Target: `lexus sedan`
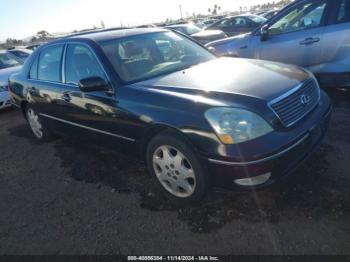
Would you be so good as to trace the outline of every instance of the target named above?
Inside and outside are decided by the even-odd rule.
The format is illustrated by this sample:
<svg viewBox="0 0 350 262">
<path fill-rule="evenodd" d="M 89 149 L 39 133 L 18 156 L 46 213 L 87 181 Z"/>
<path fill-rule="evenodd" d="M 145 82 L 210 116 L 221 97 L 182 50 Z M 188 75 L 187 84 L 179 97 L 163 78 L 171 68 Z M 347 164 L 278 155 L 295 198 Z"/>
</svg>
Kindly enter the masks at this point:
<svg viewBox="0 0 350 262">
<path fill-rule="evenodd" d="M 20 71 L 21 65 L 22 65 L 22 61 L 6 51 L 0 51 L 0 110 L 11 106 L 11 102 L 10 95 L 8 89 L 8 82 L 10 75 L 19 71 Z"/>
<path fill-rule="evenodd" d="M 261 15 L 261 16 L 267 19 L 268 20 L 272 18 L 274 16 L 280 11 L 278 10 L 271 10 Z"/>
<path fill-rule="evenodd" d="M 204 45 L 209 43 L 210 42 L 218 40 L 227 38 L 228 37 L 223 31 L 219 30 L 208 30 L 202 29 L 197 26 L 193 24 L 179 24 L 175 25 L 171 25 L 166 27 L 168 29 L 174 30 L 189 36 Z"/>
<path fill-rule="evenodd" d="M 318 78 L 322 87 L 341 87 L 349 89 L 350 83 L 350 0 L 299 0 L 293 2 L 268 21 L 268 22 L 251 33 L 213 42 L 208 44 L 208 48 L 212 49 L 217 55 L 259 59 L 292 64 L 306 68 L 315 74 Z"/>
<path fill-rule="evenodd" d="M 205 48 L 181 34 L 163 29 L 129 29 L 94 33 L 70 37 L 52 42 L 38 48 L 23 66 L 23 71 L 10 77 L 10 89 L 13 100 L 22 111 L 35 137 L 41 141 L 49 141 L 55 134 L 69 136 L 88 144 L 97 143 L 136 156 L 145 161 L 150 174 L 169 197 L 182 203 L 186 203 L 201 200 L 212 186 L 247 189 L 265 187 L 292 173 L 317 147 L 325 134 L 331 115 L 331 106 L 329 98 L 319 87 L 312 73 L 299 67 L 263 61 L 216 57 Z"/>
</svg>

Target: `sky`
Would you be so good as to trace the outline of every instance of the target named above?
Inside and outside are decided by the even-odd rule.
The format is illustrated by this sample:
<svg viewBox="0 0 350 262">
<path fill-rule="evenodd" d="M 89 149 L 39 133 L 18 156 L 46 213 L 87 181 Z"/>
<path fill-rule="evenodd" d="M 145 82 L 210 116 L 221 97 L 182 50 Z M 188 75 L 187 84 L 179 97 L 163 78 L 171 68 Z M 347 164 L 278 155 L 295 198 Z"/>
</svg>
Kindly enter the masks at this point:
<svg viewBox="0 0 350 262">
<path fill-rule="evenodd" d="M 215 3 L 222 7 L 222 11 L 233 11 L 238 10 L 240 6 L 248 6 L 268 2 L 268 0 L 0 0 L 0 41 L 4 41 L 8 38 L 22 39 L 34 35 L 41 30 L 45 30 L 51 33 L 63 32 L 67 32 L 100 26 L 102 19 L 107 27 L 116 27 L 122 24 L 125 26 L 163 21 L 167 18 L 175 19 L 180 17 L 180 10 L 179 6 L 181 5 L 184 16 L 196 13 L 208 13 L 208 8 L 213 7 Z"/>
</svg>

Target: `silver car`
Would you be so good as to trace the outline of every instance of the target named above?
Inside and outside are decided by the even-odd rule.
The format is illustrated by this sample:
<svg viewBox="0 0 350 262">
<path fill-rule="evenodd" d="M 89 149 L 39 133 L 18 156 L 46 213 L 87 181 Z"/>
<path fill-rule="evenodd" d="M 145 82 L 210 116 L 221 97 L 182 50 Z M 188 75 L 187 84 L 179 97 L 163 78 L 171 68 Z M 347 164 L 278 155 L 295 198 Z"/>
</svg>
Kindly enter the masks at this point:
<svg viewBox="0 0 350 262">
<path fill-rule="evenodd" d="M 8 89 L 8 80 L 11 75 L 20 71 L 23 62 L 8 52 L 6 51 L 0 51 L 0 110 L 11 106 L 11 101 Z"/>
<path fill-rule="evenodd" d="M 275 16 L 253 32 L 219 41 L 212 42 L 206 45 L 219 55 L 268 60 L 292 64 L 304 67 L 316 74 L 323 86 L 350 87 L 350 0 L 299 0 L 294 2 L 282 10 Z"/>
</svg>

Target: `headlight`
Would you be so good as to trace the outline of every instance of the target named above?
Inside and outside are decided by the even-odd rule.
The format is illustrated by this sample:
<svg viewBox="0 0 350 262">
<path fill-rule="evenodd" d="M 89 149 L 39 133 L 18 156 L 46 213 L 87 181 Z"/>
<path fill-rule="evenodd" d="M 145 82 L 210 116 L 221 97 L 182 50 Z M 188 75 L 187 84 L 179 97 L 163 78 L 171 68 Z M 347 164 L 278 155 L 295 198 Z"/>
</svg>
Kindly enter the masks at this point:
<svg viewBox="0 0 350 262">
<path fill-rule="evenodd" d="M 207 119 L 215 131 L 222 143 L 227 144 L 236 144 L 251 140 L 260 137 L 269 133 L 273 131 L 272 127 L 263 119 L 258 115 L 252 112 L 243 109 L 235 108 L 213 108 L 208 110 L 205 114 L 206 119 Z"/>
</svg>

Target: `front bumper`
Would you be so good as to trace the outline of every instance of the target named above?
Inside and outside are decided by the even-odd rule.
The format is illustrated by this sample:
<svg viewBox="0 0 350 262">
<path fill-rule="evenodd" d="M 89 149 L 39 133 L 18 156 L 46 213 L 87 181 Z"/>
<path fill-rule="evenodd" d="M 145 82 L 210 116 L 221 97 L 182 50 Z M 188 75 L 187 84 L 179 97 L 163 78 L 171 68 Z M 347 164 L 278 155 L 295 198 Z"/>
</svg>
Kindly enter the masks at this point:
<svg viewBox="0 0 350 262">
<path fill-rule="evenodd" d="M 216 186 L 227 188 L 259 188 L 268 186 L 292 173 L 311 155 L 322 141 L 326 133 L 331 119 L 332 108 L 330 104 L 327 110 L 316 123 L 309 128 L 291 144 L 285 147 L 281 148 L 278 152 L 266 157 L 251 161 L 241 162 L 237 162 L 221 160 L 210 158 L 208 160 L 208 169 Z M 262 182 L 253 186 L 244 186 L 237 181 L 242 181 L 246 182 L 252 179 L 250 178 L 257 178 L 257 180 Z M 266 177 L 266 180 L 261 180 L 261 177 Z"/>
</svg>

